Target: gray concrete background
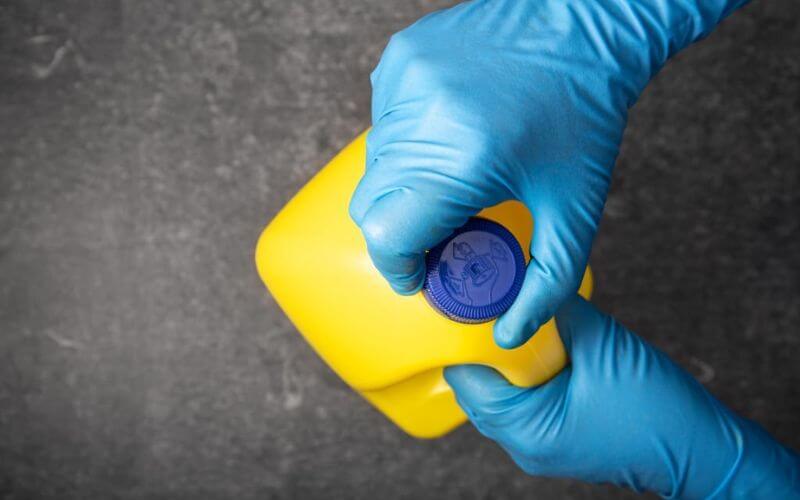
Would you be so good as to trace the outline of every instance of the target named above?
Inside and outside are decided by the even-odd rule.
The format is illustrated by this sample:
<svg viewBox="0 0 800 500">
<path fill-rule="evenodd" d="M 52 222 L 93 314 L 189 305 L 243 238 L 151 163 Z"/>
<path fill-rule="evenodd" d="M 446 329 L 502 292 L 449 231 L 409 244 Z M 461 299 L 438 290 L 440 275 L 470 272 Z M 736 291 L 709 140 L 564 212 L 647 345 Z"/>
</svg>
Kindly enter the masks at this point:
<svg viewBox="0 0 800 500">
<path fill-rule="evenodd" d="M 614 498 L 619 489 L 526 477 L 493 445 L 467 425 L 445 439 L 425 443 L 405 436 L 339 381 L 295 332 L 260 284 L 251 257 L 260 229 L 307 179 L 369 122 L 369 74 L 389 34 L 447 1 L 198 1 L 188 2 L 3 0 L 0 11 L 0 497 L 10 499 L 47 498 Z M 598 277 L 596 302 L 700 376 L 716 395 L 794 447 L 800 447 L 800 5 L 795 0 L 757 0 L 726 22 L 714 35 L 681 55 L 660 74 L 633 111 L 592 261 Z"/>
</svg>

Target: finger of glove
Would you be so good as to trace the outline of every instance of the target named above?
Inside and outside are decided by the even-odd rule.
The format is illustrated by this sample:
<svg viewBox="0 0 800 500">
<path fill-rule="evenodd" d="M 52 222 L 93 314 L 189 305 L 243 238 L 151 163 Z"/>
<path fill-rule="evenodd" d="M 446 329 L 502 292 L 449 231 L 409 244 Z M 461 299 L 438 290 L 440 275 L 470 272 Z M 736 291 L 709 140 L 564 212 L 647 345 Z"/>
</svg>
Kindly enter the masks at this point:
<svg viewBox="0 0 800 500">
<path fill-rule="evenodd" d="M 472 156 L 466 156 L 465 149 L 432 134 L 425 140 L 412 119 L 401 116 L 402 112 L 376 125 L 368 136 L 368 167 L 351 200 L 350 215 L 363 231 L 374 264 L 397 292 L 404 294 L 415 293 L 422 284 L 424 273 L 424 252 L 437 244 L 482 208 L 494 204 L 497 195 L 479 183 L 473 182 L 463 172 L 469 168 Z"/>
<path fill-rule="evenodd" d="M 447 200 L 423 194 L 407 187 L 398 188 L 379 198 L 373 203 L 361 221 L 360 226 L 366 240 L 369 253 L 374 265 L 387 280 L 395 291 L 402 294 L 416 293 L 422 285 L 425 273 L 424 258 L 425 251 L 440 242 L 456 228 L 462 225 L 474 210 L 459 206 Z"/>
<path fill-rule="evenodd" d="M 553 203 L 549 204 L 539 201 L 533 204 L 528 203 L 535 219 L 533 238 L 531 244 L 531 257 L 521 291 L 510 308 L 497 321 L 494 328 L 495 342 L 501 347 L 509 349 L 518 347 L 530 339 L 541 326 L 552 317 L 563 302 L 577 292 L 586 266 L 599 215 L 599 210 L 585 210 L 576 204 Z"/>
</svg>

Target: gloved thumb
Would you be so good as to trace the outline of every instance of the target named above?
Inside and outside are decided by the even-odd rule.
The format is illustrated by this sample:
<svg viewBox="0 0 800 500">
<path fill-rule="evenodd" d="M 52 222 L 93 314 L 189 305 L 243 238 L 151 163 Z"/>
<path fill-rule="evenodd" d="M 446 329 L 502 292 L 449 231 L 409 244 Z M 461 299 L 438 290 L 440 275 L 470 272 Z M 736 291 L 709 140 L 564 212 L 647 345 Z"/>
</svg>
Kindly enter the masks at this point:
<svg viewBox="0 0 800 500">
<path fill-rule="evenodd" d="M 559 425 L 557 418 L 559 413 L 554 411 L 566 395 L 573 367 L 569 365 L 551 380 L 537 387 L 525 388 L 512 385 L 497 370 L 481 365 L 460 365 L 445 368 L 443 376 L 455 393 L 457 401 L 479 431 L 508 448 L 514 440 L 509 438 L 505 444 L 502 436 L 516 423 L 525 422 L 530 426 L 526 430 L 532 433 L 553 431 L 553 425 Z M 582 337 L 602 337 L 607 321 L 613 321 L 578 295 L 572 295 L 561 307 L 556 316 L 559 334 L 569 357 L 582 354 L 574 352 L 575 341 L 580 343 Z M 587 356 L 594 355 L 590 351 Z"/>
<path fill-rule="evenodd" d="M 444 377 L 454 392 L 458 403 L 472 422 L 481 433 L 498 442 L 514 456 L 514 449 L 509 449 L 515 441 L 514 436 L 519 435 L 519 426 L 526 425 L 526 434 L 532 432 L 531 436 L 535 437 L 539 433 L 546 433 L 554 423 L 553 419 L 558 417 L 558 412 L 553 411 L 565 395 L 570 375 L 570 367 L 566 368 L 552 380 L 540 386 L 529 388 L 518 387 L 511 384 L 499 373 L 493 369 L 482 365 L 461 365 L 444 368 Z"/>
</svg>

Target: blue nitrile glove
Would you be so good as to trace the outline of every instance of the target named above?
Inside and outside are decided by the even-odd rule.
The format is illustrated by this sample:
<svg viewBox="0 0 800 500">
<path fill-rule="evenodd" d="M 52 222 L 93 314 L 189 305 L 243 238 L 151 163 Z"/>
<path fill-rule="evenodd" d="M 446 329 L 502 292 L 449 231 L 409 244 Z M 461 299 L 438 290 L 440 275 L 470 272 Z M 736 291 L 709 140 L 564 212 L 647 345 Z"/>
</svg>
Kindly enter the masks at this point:
<svg viewBox="0 0 800 500">
<path fill-rule="evenodd" d="M 352 198 L 349 213 L 364 233 L 374 264 L 398 293 L 415 293 L 424 281 L 423 254 L 481 209 L 508 199 L 520 199 L 532 212 L 536 225 L 527 277 L 516 302 L 496 323 L 495 339 L 502 348 L 521 345 L 578 289 L 601 213 L 629 109 L 649 80 L 673 53 L 708 33 L 722 18 L 746 0 L 495 0 L 468 2 L 428 16 L 393 36 L 372 76 L 373 91 L 372 112 L 373 128 L 368 136 L 366 173 Z"/>
<path fill-rule="evenodd" d="M 679 498 L 800 498 L 800 455 L 776 443 L 757 423 L 738 417 L 706 391 L 703 386 L 662 353 L 578 296 L 568 300 L 556 315 L 557 325 L 572 364 L 545 385 L 529 389 L 514 387 L 492 369 L 472 364 L 447 368 L 444 376 L 454 391 L 459 403 L 480 432 L 499 443 L 523 470 L 536 475 L 573 478 L 591 482 L 608 482 Z"/>
</svg>

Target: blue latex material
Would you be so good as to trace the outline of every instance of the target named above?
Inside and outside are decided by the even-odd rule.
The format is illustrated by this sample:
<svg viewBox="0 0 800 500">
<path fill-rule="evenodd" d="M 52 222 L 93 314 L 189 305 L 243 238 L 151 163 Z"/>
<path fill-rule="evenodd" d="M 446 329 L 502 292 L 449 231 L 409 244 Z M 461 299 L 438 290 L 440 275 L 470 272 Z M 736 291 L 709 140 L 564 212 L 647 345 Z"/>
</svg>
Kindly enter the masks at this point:
<svg viewBox="0 0 800 500">
<path fill-rule="evenodd" d="M 730 498 L 781 499 L 800 498 L 800 455 L 778 444 L 759 426 L 734 414 L 706 391 L 704 387 L 662 353 L 577 296 L 566 303 L 556 315 L 557 326 L 572 364 L 544 386 L 528 389 L 515 387 L 489 367 L 470 365 L 447 368 L 444 376 L 455 392 L 458 401 L 479 431 L 500 444 L 525 472 L 538 475 L 575 478 L 592 482 L 609 482 L 676 498 Z"/>
<path fill-rule="evenodd" d="M 477 217 L 471 219 L 426 254 L 426 275 L 423 292 L 430 303 L 443 314 L 457 321 L 468 323 L 485 322 L 495 318 L 510 307 L 522 286 L 525 270 L 525 261 L 521 247 L 512 233 L 496 222 Z"/>
<path fill-rule="evenodd" d="M 512 348 L 525 342 L 579 286 L 606 197 L 612 169 L 626 123 L 627 111 L 654 73 L 679 49 L 703 36 L 744 0 L 496 0 L 467 2 L 430 15 L 393 36 L 372 76 L 372 129 L 368 137 L 367 170 L 351 201 L 350 215 L 361 228 L 376 267 L 399 293 L 415 293 L 423 284 L 425 253 L 481 209 L 508 199 L 519 199 L 532 211 L 536 226 L 531 248 L 532 259 L 517 302 L 495 323 L 495 339 L 500 346 Z"/>
</svg>

